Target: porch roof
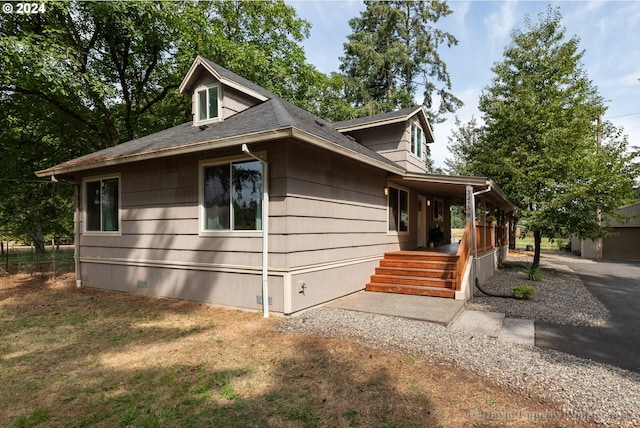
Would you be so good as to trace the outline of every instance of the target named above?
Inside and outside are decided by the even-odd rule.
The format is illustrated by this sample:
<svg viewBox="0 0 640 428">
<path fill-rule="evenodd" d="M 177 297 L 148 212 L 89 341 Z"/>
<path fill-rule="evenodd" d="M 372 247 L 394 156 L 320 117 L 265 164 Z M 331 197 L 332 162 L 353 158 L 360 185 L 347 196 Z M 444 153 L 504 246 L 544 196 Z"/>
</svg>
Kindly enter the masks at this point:
<svg viewBox="0 0 640 428">
<path fill-rule="evenodd" d="M 460 176 L 433 174 L 408 173 L 400 176 L 389 178 L 390 182 L 413 189 L 438 197 L 449 199 L 458 204 L 464 204 L 466 199 L 466 186 L 472 186 L 474 191 L 484 190 L 490 188 L 490 191 L 482 194 L 482 198 L 495 205 L 507 211 L 514 211 L 516 207 L 508 199 L 501 189 L 493 181 L 486 177 L 466 176 Z"/>
</svg>

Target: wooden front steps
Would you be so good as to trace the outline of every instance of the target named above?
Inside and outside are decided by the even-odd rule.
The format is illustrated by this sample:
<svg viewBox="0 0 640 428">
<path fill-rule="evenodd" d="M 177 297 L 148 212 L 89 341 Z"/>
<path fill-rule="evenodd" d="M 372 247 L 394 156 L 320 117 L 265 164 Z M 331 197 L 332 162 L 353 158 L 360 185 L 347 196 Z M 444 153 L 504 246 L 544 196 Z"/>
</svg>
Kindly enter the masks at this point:
<svg viewBox="0 0 640 428">
<path fill-rule="evenodd" d="M 367 291 L 371 291 L 441 297 L 454 298 L 457 285 L 457 264 L 458 256 L 444 253 L 421 251 L 397 251 L 386 253 L 365 288 Z"/>
</svg>

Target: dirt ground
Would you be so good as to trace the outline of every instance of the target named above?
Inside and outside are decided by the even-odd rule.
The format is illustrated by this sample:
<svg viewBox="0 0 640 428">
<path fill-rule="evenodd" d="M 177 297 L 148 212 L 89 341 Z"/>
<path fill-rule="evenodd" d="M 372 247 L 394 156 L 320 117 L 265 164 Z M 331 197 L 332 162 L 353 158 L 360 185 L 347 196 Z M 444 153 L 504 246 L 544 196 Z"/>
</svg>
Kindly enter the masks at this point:
<svg viewBox="0 0 640 428">
<path fill-rule="evenodd" d="M 429 364 L 406 355 L 381 352 L 343 339 L 289 334 L 276 331 L 279 317 L 264 319 L 260 313 L 224 309 L 175 300 L 151 298 L 75 287 L 72 273 L 53 281 L 44 277 L 23 275 L 0 278 L 0 426 L 105 426 L 152 426 L 183 427 L 221 426 L 320 427 L 472 427 L 589 426 L 559 418 L 554 403 L 542 403 L 492 385 L 464 371 Z"/>
</svg>

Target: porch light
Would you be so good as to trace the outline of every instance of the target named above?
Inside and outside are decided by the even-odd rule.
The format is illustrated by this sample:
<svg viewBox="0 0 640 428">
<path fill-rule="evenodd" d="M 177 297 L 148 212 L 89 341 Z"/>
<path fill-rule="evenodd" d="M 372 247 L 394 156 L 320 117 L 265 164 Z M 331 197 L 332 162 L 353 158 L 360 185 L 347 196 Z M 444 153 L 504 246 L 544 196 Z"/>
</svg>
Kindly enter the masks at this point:
<svg viewBox="0 0 640 428">
<path fill-rule="evenodd" d="M 429 199 L 427 199 L 427 206 L 429 206 L 430 208 L 431 204 L 431 200 Z"/>
<path fill-rule="evenodd" d="M 388 196 L 389 192 L 389 191 L 388 187 L 385 187 L 384 190 L 384 195 L 387 196 Z"/>
</svg>

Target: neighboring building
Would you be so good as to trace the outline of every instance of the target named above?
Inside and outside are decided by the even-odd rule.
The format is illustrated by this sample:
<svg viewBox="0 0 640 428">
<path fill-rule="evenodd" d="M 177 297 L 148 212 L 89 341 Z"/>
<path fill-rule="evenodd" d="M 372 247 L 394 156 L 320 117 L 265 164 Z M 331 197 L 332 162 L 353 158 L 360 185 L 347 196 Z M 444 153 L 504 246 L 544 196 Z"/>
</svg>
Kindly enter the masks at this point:
<svg viewBox="0 0 640 428">
<path fill-rule="evenodd" d="M 579 252 L 582 257 L 594 259 L 623 260 L 640 260 L 640 202 L 633 204 L 624 206 L 617 210 L 617 214 L 629 219 L 628 221 L 623 223 L 612 219 L 610 225 L 614 231 L 614 235 L 595 242 L 589 239 L 581 240 L 574 236 L 571 242 L 571 250 L 575 252 Z M 599 250 L 601 254 L 597 254 Z"/>
<path fill-rule="evenodd" d="M 257 85 L 199 56 L 180 86 L 180 92 L 191 97 L 194 121 L 69 161 L 36 173 L 41 177 L 55 176 L 76 182 L 76 270 L 78 285 L 229 306 L 290 314 L 365 288 L 369 280 L 406 285 L 389 291 L 463 298 L 472 296 L 469 252 L 476 246 L 471 237 L 476 234 L 480 257 L 477 275 L 482 280 L 494 271 L 500 251 L 509 243 L 503 232 L 513 206 L 488 178 L 424 174 L 426 146 L 434 139 L 423 108 L 417 107 L 333 125 L 289 103 Z M 498 223 L 485 226 L 469 221 L 464 241 L 440 262 L 441 271 L 429 268 L 400 272 L 374 273 L 386 253 L 450 243 L 450 205 L 466 205 L 469 219 L 477 201 L 479 219 L 491 214 Z M 438 254 L 414 251 L 409 254 L 426 256 Z"/>
</svg>

